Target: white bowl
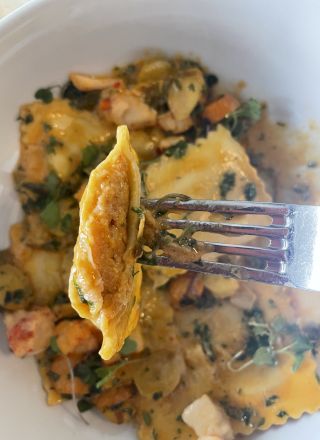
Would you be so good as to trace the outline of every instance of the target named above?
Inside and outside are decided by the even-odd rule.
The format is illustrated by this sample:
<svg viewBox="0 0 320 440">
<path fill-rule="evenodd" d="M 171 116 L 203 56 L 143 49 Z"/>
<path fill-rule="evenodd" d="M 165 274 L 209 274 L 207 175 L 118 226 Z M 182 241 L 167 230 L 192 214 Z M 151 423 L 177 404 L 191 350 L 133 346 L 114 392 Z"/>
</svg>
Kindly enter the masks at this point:
<svg viewBox="0 0 320 440">
<path fill-rule="evenodd" d="M 47 0 L 31 2 L 0 22 L 0 143 L 0 214 L 1 246 L 5 246 L 8 225 L 17 218 L 19 211 L 11 196 L 12 188 L 7 174 L 16 162 L 18 147 L 18 131 L 15 119 L 20 104 L 32 99 L 34 91 L 39 87 L 63 82 L 70 70 L 89 72 L 104 71 L 113 65 L 131 60 L 146 49 L 159 49 L 172 53 L 180 52 L 196 54 L 228 84 L 244 79 L 248 84 L 245 94 L 267 100 L 274 116 L 295 126 L 307 124 L 310 118 L 320 121 L 320 101 L 316 95 L 320 77 L 320 57 L 318 57 L 320 4 L 319 0 L 240 0 Z M 9 354 L 3 333 L 1 331 L 0 372 L 0 406 L 1 422 L 0 435 L 2 439 L 47 440 L 63 439 L 94 440 L 109 438 L 134 439 L 133 431 L 127 427 L 117 427 L 92 414 L 88 416 L 91 422 L 90 426 L 86 426 L 74 416 L 70 407 L 47 408 L 45 398 L 33 360 L 18 360 Z M 303 437 L 312 439 L 319 438 L 320 414 L 312 416 L 304 416 L 299 422 L 290 422 L 285 427 L 254 436 L 262 440 L 299 440 Z"/>
</svg>

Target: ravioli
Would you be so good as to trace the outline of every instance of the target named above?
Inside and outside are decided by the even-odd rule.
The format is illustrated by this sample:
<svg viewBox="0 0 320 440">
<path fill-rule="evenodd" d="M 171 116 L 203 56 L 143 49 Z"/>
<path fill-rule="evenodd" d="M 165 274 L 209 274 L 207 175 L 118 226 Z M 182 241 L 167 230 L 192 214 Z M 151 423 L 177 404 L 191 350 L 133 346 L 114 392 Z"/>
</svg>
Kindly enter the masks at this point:
<svg viewBox="0 0 320 440">
<path fill-rule="evenodd" d="M 100 329 L 103 335 L 103 341 L 100 354 L 103 359 L 109 359 L 121 349 L 125 339 L 132 331 L 138 322 L 140 306 L 140 292 L 142 277 L 140 265 L 136 263 L 136 244 L 141 220 L 135 209 L 140 206 L 140 176 L 137 157 L 130 144 L 128 129 L 123 125 L 117 129 L 117 144 L 107 158 L 91 173 L 88 184 L 80 202 L 80 223 L 78 239 L 74 251 L 74 258 L 69 281 L 69 295 L 72 305 L 81 317 L 89 319 Z"/>
<path fill-rule="evenodd" d="M 270 197 L 266 190 L 263 182 L 258 175 L 256 169 L 251 165 L 246 151 L 231 135 L 223 126 L 219 125 L 217 130 L 210 132 L 206 138 L 198 139 L 195 145 L 189 145 L 184 155 L 179 158 L 163 155 L 146 168 L 144 180 L 147 198 L 161 198 L 168 194 L 183 194 L 196 199 L 205 199 L 220 200 L 224 198 L 231 200 L 245 200 L 245 188 L 249 185 L 255 189 L 255 200 L 262 201 L 270 201 Z M 149 267 L 147 271 L 157 285 L 164 284 L 172 276 L 182 272 L 181 270 L 173 269 L 155 268 Z M 226 221 L 222 215 L 203 212 L 187 214 L 183 218 L 206 221 L 207 220 Z M 241 216 L 237 216 L 233 221 L 237 223 L 250 224 L 250 222 L 257 222 L 264 223 L 266 218 L 259 216 Z M 193 237 L 199 240 L 221 242 L 221 235 L 202 232 L 197 232 Z M 253 240 L 253 237 L 244 236 L 240 237 L 233 237 L 223 236 L 223 243 L 243 244 Z M 234 181 L 225 195 L 222 183 L 225 175 L 234 176 Z M 171 214 L 172 217 L 178 217 L 178 214 Z M 213 254 L 210 258 L 216 258 Z M 178 231 L 173 232 L 178 235 Z"/>
<path fill-rule="evenodd" d="M 47 175 L 50 170 L 54 171 L 63 181 L 71 178 L 81 161 L 83 149 L 89 145 L 100 145 L 106 142 L 113 133 L 94 113 L 88 111 L 80 110 L 70 106 L 67 100 L 56 99 L 49 103 L 36 102 L 23 106 L 20 112 L 20 117 L 23 118 L 32 115 L 32 122 L 21 126 L 21 146 L 20 163 L 23 168 L 26 181 L 41 182 Z"/>
<path fill-rule="evenodd" d="M 257 174 L 256 169 L 251 166 L 245 149 L 231 136 L 230 132 L 220 125 L 217 130 L 209 133 L 207 138 L 197 140 L 196 145 L 189 145 L 184 156 L 180 158 L 163 156 L 147 168 L 145 181 L 148 198 L 164 197 L 166 194 L 175 193 L 185 194 L 193 198 L 218 200 L 225 198 L 232 200 L 245 200 L 244 190 L 247 183 L 255 184 L 256 191 L 256 200 L 263 201 L 271 200 L 266 192 L 264 184 Z M 220 187 L 223 177 L 227 172 L 235 174 L 234 185 L 230 185 L 230 189 L 227 193 L 227 197 L 222 197 Z"/>
</svg>

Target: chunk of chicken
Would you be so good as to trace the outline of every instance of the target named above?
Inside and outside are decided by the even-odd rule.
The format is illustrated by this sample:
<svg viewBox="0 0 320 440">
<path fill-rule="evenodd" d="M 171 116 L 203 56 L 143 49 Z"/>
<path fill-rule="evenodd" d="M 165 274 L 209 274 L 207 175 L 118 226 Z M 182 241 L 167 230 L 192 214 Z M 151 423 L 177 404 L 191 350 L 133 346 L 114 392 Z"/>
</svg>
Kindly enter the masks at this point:
<svg viewBox="0 0 320 440">
<path fill-rule="evenodd" d="M 197 67 L 184 72 L 184 74 L 172 82 L 168 94 L 168 105 L 170 110 L 174 116 L 175 119 L 180 121 L 185 119 L 188 117 L 199 102 L 201 98 L 205 84 L 203 73 Z"/>
<path fill-rule="evenodd" d="M 100 331 L 90 322 L 86 320 L 63 320 L 56 325 L 55 329 L 55 333 L 57 340 L 57 344 L 61 352 L 66 355 L 73 353 L 83 354 L 97 350 L 100 347 L 102 339 Z"/>
<path fill-rule="evenodd" d="M 126 91 L 127 92 L 113 94 L 110 98 L 109 106 L 104 106 L 107 110 L 103 113 L 107 120 L 110 120 L 117 125 L 127 125 L 129 129 L 139 129 L 156 125 L 157 113 L 155 110 L 146 104 L 139 95 Z"/>
<path fill-rule="evenodd" d="M 17 357 L 22 357 L 35 354 L 45 350 L 49 346 L 51 337 L 53 336 L 54 328 L 54 316 L 48 307 L 44 307 L 29 311 L 20 310 L 13 313 L 6 313 L 4 318 L 9 346 Z"/>
<path fill-rule="evenodd" d="M 163 151 L 177 144 L 178 142 L 183 141 L 185 140 L 184 136 L 169 136 L 171 137 L 166 137 L 159 142 L 159 147 L 161 151 Z"/>
<path fill-rule="evenodd" d="M 221 437 L 222 440 L 232 440 L 234 436 L 229 419 L 222 408 L 212 402 L 208 395 L 204 394 L 185 408 L 182 414 L 182 418 L 185 423 L 192 428 L 199 437 L 214 436 Z"/>
<path fill-rule="evenodd" d="M 84 383 L 80 378 L 75 375 L 71 381 L 70 372 L 70 368 L 74 369 L 77 364 L 81 361 L 81 355 L 73 354 L 67 356 L 59 356 L 54 359 L 50 367 L 49 374 L 52 378 L 55 374 L 55 377 L 52 383 L 52 387 L 60 394 L 72 394 L 73 390 L 77 397 L 83 396 L 89 392 L 89 388 L 88 384 Z"/>
<path fill-rule="evenodd" d="M 176 120 L 171 112 L 168 112 L 163 114 L 158 117 L 158 124 L 164 131 L 171 132 L 177 134 L 182 133 L 186 131 L 193 126 L 193 122 L 190 116 L 180 120 Z"/>
</svg>

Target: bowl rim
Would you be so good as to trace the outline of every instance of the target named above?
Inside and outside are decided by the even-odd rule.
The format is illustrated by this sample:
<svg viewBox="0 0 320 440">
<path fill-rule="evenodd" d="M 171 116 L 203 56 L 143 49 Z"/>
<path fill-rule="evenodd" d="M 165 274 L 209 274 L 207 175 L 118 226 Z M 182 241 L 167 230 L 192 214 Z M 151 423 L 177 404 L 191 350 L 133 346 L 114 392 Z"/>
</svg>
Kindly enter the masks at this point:
<svg viewBox="0 0 320 440">
<path fill-rule="evenodd" d="M 50 3 L 50 0 L 28 0 L 27 2 L 17 7 L 7 14 L 0 18 L 0 37 L 6 33 L 10 28 L 17 25 L 25 19 L 31 13 L 40 10 L 44 7 Z M 53 0 L 58 1 L 60 0 Z"/>
</svg>

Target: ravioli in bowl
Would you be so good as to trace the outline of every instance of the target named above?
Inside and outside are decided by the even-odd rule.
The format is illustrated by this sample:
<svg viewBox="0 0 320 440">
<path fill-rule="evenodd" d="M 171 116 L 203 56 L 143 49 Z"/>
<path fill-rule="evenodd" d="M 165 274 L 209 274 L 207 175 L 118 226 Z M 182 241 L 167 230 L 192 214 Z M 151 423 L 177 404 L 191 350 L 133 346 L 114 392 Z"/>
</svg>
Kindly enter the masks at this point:
<svg viewBox="0 0 320 440">
<path fill-rule="evenodd" d="M 319 410 L 320 388 L 317 370 L 320 341 L 319 317 L 315 308 L 297 291 L 141 264 L 148 253 L 159 251 L 158 230 L 152 228 L 167 212 L 145 212 L 140 205 L 140 197 L 161 198 L 172 192 L 202 199 L 269 201 L 277 198 L 276 177 L 259 157 L 263 144 L 265 157 L 271 150 L 265 128 L 263 105 L 254 99 L 243 101 L 238 93 L 218 89 L 218 78 L 197 61 L 181 57 L 170 58 L 157 55 L 117 68 L 102 76 L 72 73 L 58 96 L 55 88 L 41 88 L 35 94 L 35 101 L 22 106 L 19 114 L 21 141 L 20 159 L 13 176 L 24 214 L 22 221 L 10 228 L 10 249 L 0 255 L 0 304 L 3 309 L 9 347 L 17 357 L 35 356 L 49 405 L 72 399 L 80 414 L 93 408 L 115 423 L 135 422 L 141 440 L 231 440 L 239 434 L 248 435 Z M 176 230 L 161 236 L 167 244 L 182 242 Z"/>
</svg>

